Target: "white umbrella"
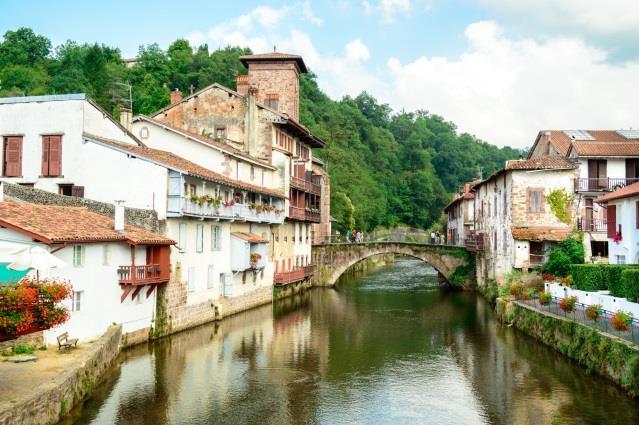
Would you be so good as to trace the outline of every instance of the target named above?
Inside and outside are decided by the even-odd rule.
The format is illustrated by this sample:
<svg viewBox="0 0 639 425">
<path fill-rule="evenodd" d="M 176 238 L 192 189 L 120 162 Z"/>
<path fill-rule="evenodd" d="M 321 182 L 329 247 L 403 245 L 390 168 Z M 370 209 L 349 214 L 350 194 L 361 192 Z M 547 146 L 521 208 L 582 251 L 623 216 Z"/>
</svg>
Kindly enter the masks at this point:
<svg viewBox="0 0 639 425">
<path fill-rule="evenodd" d="M 13 270 L 27 270 L 32 269 L 37 271 L 46 270 L 53 268 L 62 268 L 67 267 L 67 264 L 41 247 L 39 246 L 29 246 L 25 249 L 22 249 L 15 253 L 17 256 L 16 260 L 6 267 Z"/>
</svg>

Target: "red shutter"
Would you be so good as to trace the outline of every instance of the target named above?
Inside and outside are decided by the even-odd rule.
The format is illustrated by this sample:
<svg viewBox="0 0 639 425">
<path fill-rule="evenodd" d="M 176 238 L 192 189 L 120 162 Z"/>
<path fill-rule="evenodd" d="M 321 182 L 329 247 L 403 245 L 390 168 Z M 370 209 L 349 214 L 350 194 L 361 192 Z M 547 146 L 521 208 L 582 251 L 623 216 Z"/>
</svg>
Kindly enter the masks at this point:
<svg viewBox="0 0 639 425">
<path fill-rule="evenodd" d="M 61 176 L 61 147 L 62 137 L 58 135 L 59 136 L 49 136 L 49 173 L 46 175 L 53 176 Z"/>
<path fill-rule="evenodd" d="M 636 228 L 639 229 L 639 201 L 637 201 L 636 204 Z"/>
<path fill-rule="evenodd" d="M 17 177 L 21 176 L 22 152 L 22 136 L 5 137 L 4 156 L 4 176 L 9 177 Z"/>
<path fill-rule="evenodd" d="M 42 136 L 42 157 L 41 176 L 49 176 L 49 167 L 50 145 L 50 136 Z"/>
<path fill-rule="evenodd" d="M 607 237 L 611 239 L 615 237 L 617 225 L 616 224 L 616 205 L 608 205 L 607 210 Z"/>
</svg>

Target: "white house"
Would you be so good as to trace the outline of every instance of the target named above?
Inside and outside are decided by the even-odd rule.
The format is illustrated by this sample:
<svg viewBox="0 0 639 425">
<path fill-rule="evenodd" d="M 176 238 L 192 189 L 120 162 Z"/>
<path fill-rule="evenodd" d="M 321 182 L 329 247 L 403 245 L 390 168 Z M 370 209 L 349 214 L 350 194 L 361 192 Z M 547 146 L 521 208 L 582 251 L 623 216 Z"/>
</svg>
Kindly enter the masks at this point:
<svg viewBox="0 0 639 425">
<path fill-rule="evenodd" d="M 639 182 L 624 187 L 597 199 L 596 202 L 605 208 L 608 226 L 607 234 L 609 249 L 609 262 L 612 264 L 626 264 L 630 263 L 639 264 Z"/>
<path fill-rule="evenodd" d="M 536 158 L 543 155 L 562 156 L 570 160 L 578 165 L 579 175 L 575 177 L 574 184 L 575 201 L 577 208 L 577 227 L 584 232 L 584 245 L 587 261 L 593 256 L 608 257 L 608 245 L 606 213 L 594 200 L 601 195 L 639 181 L 639 130 L 548 130 L 539 132 L 528 158 Z"/>
<path fill-rule="evenodd" d="M 67 264 L 67 268 L 57 268 L 42 272 L 39 276 L 69 281 L 73 288 L 73 298 L 66 303 L 71 312 L 69 321 L 44 333 L 47 343 L 55 344 L 57 335 L 68 330 L 71 337 L 87 340 L 99 337 L 113 323 L 121 324 L 129 341 L 144 341 L 148 336 L 155 318 L 156 296 L 158 286 L 166 284 L 170 278 L 170 246 L 176 242 L 138 227 L 124 225 L 124 210 L 116 207 L 116 219 L 103 216 L 89 211 L 85 208 L 29 204 L 12 201 L 0 201 L 0 240 L 19 245 L 31 244 L 41 246 Z"/>
<path fill-rule="evenodd" d="M 139 141 L 92 100 L 84 94 L 0 98 L 0 161 L 2 165 L 0 181 L 23 185 L 65 195 L 77 196 L 110 203 L 120 199 L 129 207 L 157 210 L 159 219 L 165 219 L 167 186 L 166 171 L 152 164 L 133 161 L 116 152 L 107 150 L 93 143 L 88 143 L 87 134 L 94 135 L 128 145 L 137 146 Z"/>
<path fill-rule="evenodd" d="M 506 274 L 515 269 L 534 267 L 542 264 L 545 260 L 547 252 L 554 243 L 567 237 L 574 228 L 573 205 L 565 206 L 570 212 L 566 223 L 554 214 L 546 198 L 554 190 L 563 190 L 570 194 L 576 172 L 576 166 L 562 157 L 541 157 L 528 160 L 507 161 L 505 168 L 474 186 L 475 200 L 475 229 L 477 244 L 471 248 L 477 250 L 477 280 L 480 285 L 485 285 L 488 279 L 502 283 Z"/>
<path fill-rule="evenodd" d="M 446 239 L 446 243 L 454 245 L 464 245 L 466 239 L 474 236 L 474 202 L 475 194 L 470 191 L 477 182 L 465 183 L 462 192 L 453 194 L 453 200 L 443 210 L 447 214 Z"/>
</svg>

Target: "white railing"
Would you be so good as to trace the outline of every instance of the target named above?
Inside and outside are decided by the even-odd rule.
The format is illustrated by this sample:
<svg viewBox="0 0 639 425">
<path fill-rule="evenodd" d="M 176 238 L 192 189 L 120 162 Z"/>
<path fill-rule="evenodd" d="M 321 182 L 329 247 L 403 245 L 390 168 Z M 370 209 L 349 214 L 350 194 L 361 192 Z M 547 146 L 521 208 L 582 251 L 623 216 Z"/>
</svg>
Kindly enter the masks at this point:
<svg viewBox="0 0 639 425">
<path fill-rule="evenodd" d="M 279 214 L 274 211 L 262 211 L 258 212 L 257 209 L 252 209 L 246 204 L 237 204 L 226 206 L 222 204 L 218 207 L 204 203 L 201 205 L 188 199 L 182 199 L 182 212 L 186 214 L 215 218 L 240 220 L 244 221 L 274 223 L 279 224 L 283 223 L 285 214 L 282 210 Z"/>
</svg>

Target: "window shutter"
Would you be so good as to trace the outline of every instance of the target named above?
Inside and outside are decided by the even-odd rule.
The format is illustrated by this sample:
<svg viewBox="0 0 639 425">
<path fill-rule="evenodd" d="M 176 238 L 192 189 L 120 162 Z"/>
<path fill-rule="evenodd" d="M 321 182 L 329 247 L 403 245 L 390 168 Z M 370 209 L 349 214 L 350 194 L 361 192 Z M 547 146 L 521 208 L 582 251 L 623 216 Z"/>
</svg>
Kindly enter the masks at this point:
<svg viewBox="0 0 639 425">
<path fill-rule="evenodd" d="M 41 176 L 49 176 L 49 167 L 50 145 L 50 136 L 42 136 L 42 163 Z"/>
<path fill-rule="evenodd" d="M 7 137 L 5 140 L 5 150 L 4 154 L 5 156 L 4 160 L 5 164 L 4 175 L 7 177 L 17 177 L 21 176 L 22 150 L 22 137 Z"/>
<path fill-rule="evenodd" d="M 84 198 L 84 186 L 72 186 L 71 191 L 71 196 L 82 198 Z"/>
<path fill-rule="evenodd" d="M 639 201 L 636 201 L 636 228 L 639 229 Z"/>
<path fill-rule="evenodd" d="M 615 237 L 617 225 L 616 224 L 616 205 L 608 205 L 607 210 L 607 237 L 611 239 Z"/>
<path fill-rule="evenodd" d="M 61 176 L 61 143 L 62 139 L 59 135 L 57 136 L 49 136 L 49 160 L 48 158 L 49 166 L 49 172 L 45 175 L 54 176 Z"/>
</svg>

